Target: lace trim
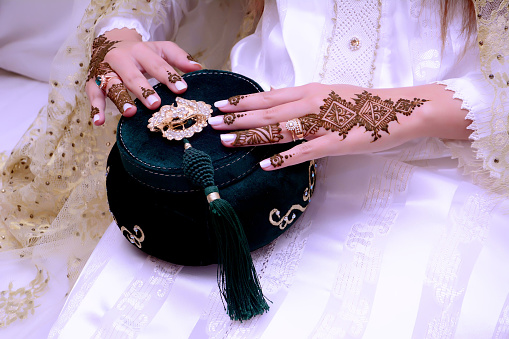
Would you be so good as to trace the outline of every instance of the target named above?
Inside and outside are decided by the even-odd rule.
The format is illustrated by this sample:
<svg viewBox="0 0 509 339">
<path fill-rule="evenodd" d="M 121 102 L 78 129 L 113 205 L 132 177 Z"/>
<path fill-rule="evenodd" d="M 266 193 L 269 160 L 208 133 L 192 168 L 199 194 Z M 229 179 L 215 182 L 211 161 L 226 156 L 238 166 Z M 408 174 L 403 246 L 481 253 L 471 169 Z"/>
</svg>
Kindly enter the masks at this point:
<svg viewBox="0 0 509 339">
<path fill-rule="evenodd" d="M 334 13 L 332 30 L 328 39 L 328 45 L 323 60 L 323 66 L 320 75 L 320 82 L 329 84 L 342 83 L 356 85 L 371 88 L 374 74 L 377 51 L 379 46 L 382 11 L 382 0 L 356 1 L 345 5 L 343 1 L 334 0 Z M 367 63 L 370 65 L 369 72 L 365 72 Z"/>
</svg>

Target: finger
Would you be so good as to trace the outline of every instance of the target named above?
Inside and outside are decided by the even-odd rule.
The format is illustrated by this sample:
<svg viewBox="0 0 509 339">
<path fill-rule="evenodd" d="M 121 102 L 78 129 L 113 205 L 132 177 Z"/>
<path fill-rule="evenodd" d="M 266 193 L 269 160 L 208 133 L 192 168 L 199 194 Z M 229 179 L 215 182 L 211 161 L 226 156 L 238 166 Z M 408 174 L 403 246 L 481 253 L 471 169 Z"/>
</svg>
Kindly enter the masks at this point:
<svg viewBox="0 0 509 339">
<path fill-rule="evenodd" d="M 225 112 L 236 112 L 240 111 L 265 109 L 286 103 L 299 100 L 310 90 L 310 85 L 296 87 L 290 88 L 274 89 L 270 91 L 250 94 L 246 95 L 238 95 L 222 100 L 215 102 L 214 106 Z"/>
<path fill-rule="evenodd" d="M 117 84 L 122 82 L 125 88 L 129 90 L 148 108 L 153 110 L 159 107 L 161 103 L 161 99 L 160 98 L 149 83 L 136 64 L 132 60 L 118 59 L 121 61 L 112 61 L 111 67 L 122 81 L 120 81 L 113 79 L 108 82 L 108 84 Z M 125 116 L 132 116 L 136 111 L 126 107 L 123 111 L 119 108 L 119 112 L 125 112 Z M 134 105 L 132 100 L 127 103 Z"/>
<path fill-rule="evenodd" d="M 217 115 L 208 119 L 209 123 L 215 130 L 247 129 L 289 120 L 295 118 L 299 118 L 317 110 L 316 104 L 311 100 L 300 100 L 286 103 L 265 109 L 251 111 L 237 112 L 232 112 L 221 115 Z"/>
<path fill-rule="evenodd" d="M 202 65 L 189 54 L 175 43 L 166 41 L 167 42 L 154 42 L 152 46 L 156 52 L 157 52 L 165 59 L 167 63 L 179 69 L 185 73 L 202 69 Z"/>
<path fill-rule="evenodd" d="M 318 138 L 328 133 L 325 129 L 321 129 L 317 126 L 308 125 L 303 129 L 301 124 L 301 132 L 294 130 L 288 130 L 288 122 L 283 123 L 276 123 L 256 128 L 238 131 L 220 135 L 220 138 L 223 145 L 227 147 L 242 147 L 269 144 L 295 142 L 293 141 L 303 140 L 305 136 L 307 140 Z M 313 127 L 309 130 L 309 126 Z"/>
<path fill-rule="evenodd" d="M 160 82 L 166 85 L 172 92 L 179 94 L 184 92 L 187 88 L 187 84 L 172 66 L 163 58 L 147 47 L 143 54 L 135 53 L 135 56 L 141 68 Z M 136 79 L 135 81 L 140 81 L 140 79 Z M 186 57 L 186 62 L 189 63 Z M 129 86 L 129 88 L 133 91 Z"/>
<path fill-rule="evenodd" d="M 276 154 L 260 162 L 260 166 L 263 170 L 268 171 L 276 170 L 301 163 L 327 156 L 331 141 L 328 135 L 308 142 L 302 143 L 284 152 Z"/>
<path fill-rule="evenodd" d="M 91 118 L 93 121 L 94 125 L 99 126 L 105 123 L 105 113 L 106 97 L 103 91 L 96 85 L 95 80 L 92 79 L 87 82 L 85 88 L 86 93 L 89 99 L 91 106 Z"/>
<path fill-rule="evenodd" d="M 136 112 L 136 107 L 134 102 L 130 96 L 125 86 L 122 81 L 118 78 L 114 78 L 109 81 L 106 90 L 107 95 L 110 99 L 116 106 L 120 113 L 127 117 L 133 116 Z"/>
</svg>

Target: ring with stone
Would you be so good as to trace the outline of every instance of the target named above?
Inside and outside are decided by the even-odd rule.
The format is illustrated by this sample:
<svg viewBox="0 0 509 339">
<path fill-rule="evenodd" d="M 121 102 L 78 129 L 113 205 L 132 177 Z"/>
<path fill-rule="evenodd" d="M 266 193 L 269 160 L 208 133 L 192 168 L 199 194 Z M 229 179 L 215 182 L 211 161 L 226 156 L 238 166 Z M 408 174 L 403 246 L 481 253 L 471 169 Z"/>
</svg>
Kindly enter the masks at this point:
<svg viewBox="0 0 509 339">
<path fill-rule="evenodd" d="M 112 74 L 99 75 L 97 77 L 96 75 L 95 82 L 100 89 L 105 92 L 106 92 L 107 85 L 110 80 L 115 78 L 121 81 L 122 81 L 120 77 L 115 73 Z"/>
<path fill-rule="evenodd" d="M 304 139 L 304 133 L 301 122 L 299 118 L 288 120 L 285 126 L 287 130 L 291 132 L 293 141 L 297 140 L 301 140 Z"/>
</svg>

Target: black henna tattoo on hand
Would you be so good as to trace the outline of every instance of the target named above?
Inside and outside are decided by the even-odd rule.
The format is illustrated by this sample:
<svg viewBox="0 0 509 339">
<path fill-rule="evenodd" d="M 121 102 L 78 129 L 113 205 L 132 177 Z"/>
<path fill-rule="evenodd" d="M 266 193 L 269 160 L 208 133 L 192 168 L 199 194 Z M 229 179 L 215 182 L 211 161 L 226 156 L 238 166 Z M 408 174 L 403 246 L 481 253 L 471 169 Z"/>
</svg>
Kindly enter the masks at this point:
<svg viewBox="0 0 509 339">
<path fill-rule="evenodd" d="M 240 146 L 255 145 L 271 143 L 277 143 L 285 137 L 281 133 L 282 130 L 279 123 L 274 124 L 252 129 L 243 131 L 231 132 L 236 135 L 236 138 L 232 145 L 235 146 Z"/>
</svg>

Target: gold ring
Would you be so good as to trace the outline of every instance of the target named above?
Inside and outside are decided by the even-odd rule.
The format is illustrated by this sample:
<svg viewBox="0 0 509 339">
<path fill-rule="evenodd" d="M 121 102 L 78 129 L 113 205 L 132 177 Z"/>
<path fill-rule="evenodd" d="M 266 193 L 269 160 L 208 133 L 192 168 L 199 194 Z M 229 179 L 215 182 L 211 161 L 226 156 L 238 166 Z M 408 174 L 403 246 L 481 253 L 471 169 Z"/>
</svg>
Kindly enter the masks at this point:
<svg viewBox="0 0 509 339">
<path fill-rule="evenodd" d="M 95 81 L 95 82 L 99 88 L 105 92 L 106 90 L 107 85 L 110 80 L 115 78 L 120 80 L 121 81 L 122 81 L 120 77 L 114 73 L 114 75 L 100 75 L 96 76 Z"/>
<path fill-rule="evenodd" d="M 299 118 L 288 120 L 285 126 L 287 130 L 291 132 L 293 141 L 297 140 L 301 140 L 304 139 L 304 132 Z"/>
</svg>

